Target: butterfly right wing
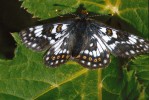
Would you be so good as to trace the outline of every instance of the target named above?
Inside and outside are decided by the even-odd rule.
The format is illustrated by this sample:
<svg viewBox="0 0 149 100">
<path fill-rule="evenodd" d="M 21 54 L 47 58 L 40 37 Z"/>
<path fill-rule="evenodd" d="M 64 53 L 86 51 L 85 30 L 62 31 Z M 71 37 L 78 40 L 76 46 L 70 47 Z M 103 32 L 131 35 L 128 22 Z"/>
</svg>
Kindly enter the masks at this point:
<svg viewBox="0 0 149 100">
<path fill-rule="evenodd" d="M 94 35 L 96 35 L 103 41 L 106 46 L 110 51 L 110 52 L 116 56 L 125 57 L 133 57 L 137 55 L 145 53 L 149 53 L 149 41 L 145 40 L 144 39 L 129 33 L 114 29 L 105 25 L 98 23 L 97 24 L 93 23 L 91 24 L 95 26 L 93 27 L 96 32 L 96 34 Z"/>
<path fill-rule="evenodd" d="M 104 44 L 98 37 L 94 36 L 92 36 L 90 40 L 85 43 L 85 45 L 86 43 L 85 48 L 82 49 L 79 55 L 75 58 L 78 63 L 87 68 L 93 69 L 106 67 L 110 62 L 110 53 Z"/>
<path fill-rule="evenodd" d="M 27 47 L 37 51 L 41 51 L 46 49 L 47 48 L 48 48 L 58 41 L 59 39 L 65 35 L 65 31 L 66 31 L 69 24 L 70 23 L 55 23 L 57 24 L 52 24 L 54 25 L 50 24 L 42 25 L 31 27 L 27 29 L 23 30 L 19 33 L 21 38 L 23 42 Z"/>
<path fill-rule="evenodd" d="M 87 33 L 83 35 L 83 43 L 81 47 L 81 50 L 78 56 L 74 57 L 75 62 L 76 61 L 83 66 L 90 69 L 103 68 L 107 66 L 110 62 L 110 53 L 108 49 L 104 43 L 104 41 L 103 43 L 97 35 L 93 35 L 95 34 L 93 30 L 92 31 L 91 27 L 87 27 L 86 32 Z M 79 39 L 78 42 L 80 42 Z"/>
</svg>

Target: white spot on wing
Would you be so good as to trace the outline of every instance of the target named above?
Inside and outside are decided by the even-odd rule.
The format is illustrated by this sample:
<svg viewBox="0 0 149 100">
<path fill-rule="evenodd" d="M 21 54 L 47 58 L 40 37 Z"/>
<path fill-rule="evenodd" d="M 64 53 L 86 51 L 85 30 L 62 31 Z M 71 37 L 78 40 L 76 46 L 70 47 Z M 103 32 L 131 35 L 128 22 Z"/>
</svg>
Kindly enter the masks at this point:
<svg viewBox="0 0 149 100">
<path fill-rule="evenodd" d="M 33 29 L 33 28 L 29 28 L 29 29 L 32 33 Z"/>
<path fill-rule="evenodd" d="M 97 56 L 100 56 L 100 52 L 98 48 L 97 47 L 97 51 L 95 52 L 97 52 Z"/>
<path fill-rule="evenodd" d="M 64 42 L 64 46 L 65 45 L 68 43 Z"/>
<path fill-rule="evenodd" d="M 136 50 L 137 54 L 139 51 L 140 50 Z"/>
<path fill-rule="evenodd" d="M 50 53 L 50 51 L 48 51 L 47 54 L 48 56 Z"/>
<path fill-rule="evenodd" d="M 101 28 L 100 30 L 105 33 L 106 32 L 106 28 L 102 27 Z"/>
<path fill-rule="evenodd" d="M 100 52 L 100 49 L 102 53 L 103 51 L 108 49 L 106 47 L 105 45 L 99 38 L 96 34 L 93 34 L 94 37 L 98 40 L 97 45 L 97 46 Z"/>
<path fill-rule="evenodd" d="M 28 45 L 31 45 L 31 42 L 29 42 Z"/>
<path fill-rule="evenodd" d="M 84 51 L 79 52 L 82 54 L 83 52 Z"/>
<path fill-rule="evenodd" d="M 90 66 L 91 64 L 91 62 L 89 62 L 86 64 Z"/>
<path fill-rule="evenodd" d="M 102 38 L 103 38 L 105 42 L 107 42 L 111 40 L 108 36 L 104 35 L 106 36 L 102 36 Z"/>
<path fill-rule="evenodd" d="M 43 35 L 41 33 L 43 32 L 39 31 L 38 33 L 35 33 L 36 38 L 37 37 L 41 37 Z"/>
<path fill-rule="evenodd" d="M 93 67 L 96 67 L 98 65 L 94 64 Z"/>
<path fill-rule="evenodd" d="M 26 36 L 26 33 L 21 32 L 24 33 L 22 35 L 23 37 Z"/>
<path fill-rule="evenodd" d="M 97 55 L 96 56 L 96 52 L 97 51 L 93 50 L 93 56 L 96 57 Z"/>
<path fill-rule="evenodd" d="M 93 34 L 93 35 L 98 41 L 103 49 L 104 50 L 106 50 L 106 46 L 104 44 L 99 38 L 96 34 Z"/>
<path fill-rule="evenodd" d="M 33 48 L 37 46 L 37 44 L 35 42 L 32 46 Z"/>
<path fill-rule="evenodd" d="M 107 62 L 106 58 L 103 62 L 104 62 L 105 65 Z"/>
<path fill-rule="evenodd" d="M 62 49 L 59 53 L 61 54 L 62 53 Z"/>
<path fill-rule="evenodd" d="M 138 39 L 138 37 L 134 35 L 129 35 L 133 38 Z"/>
<path fill-rule="evenodd" d="M 112 37 L 117 38 L 117 36 L 116 31 L 111 30 L 113 31 L 113 33 Z"/>
<path fill-rule="evenodd" d="M 66 53 L 66 49 L 65 50 L 64 48 L 63 53 Z"/>
<path fill-rule="evenodd" d="M 38 28 L 40 29 L 36 29 L 34 32 L 35 34 L 43 30 L 43 28 Z"/>
<path fill-rule="evenodd" d="M 28 37 L 24 37 L 23 40 L 26 40 L 27 38 Z"/>
<path fill-rule="evenodd" d="M 88 52 L 90 53 L 88 54 L 92 56 L 92 52 Z"/>
<path fill-rule="evenodd" d="M 37 29 L 42 28 L 43 30 L 43 25 L 38 25 L 40 26 L 36 26 L 35 29 Z"/>
<path fill-rule="evenodd" d="M 24 43 L 27 43 L 29 41 L 25 40 Z"/>
<path fill-rule="evenodd" d="M 135 43 L 137 42 L 136 39 L 132 38 L 133 37 L 128 37 L 129 39 Z"/>
<path fill-rule="evenodd" d="M 50 65 L 53 65 L 53 62 L 51 62 Z"/>
<path fill-rule="evenodd" d="M 140 42 L 144 42 L 144 40 L 142 39 L 139 40 Z"/>
<path fill-rule="evenodd" d="M 110 56 L 109 54 L 106 55 L 108 59 Z"/>
<path fill-rule="evenodd" d="M 61 34 L 57 34 L 55 38 L 58 38 L 62 36 Z"/>
<path fill-rule="evenodd" d="M 69 51 L 67 49 L 67 54 L 69 54 Z"/>
<path fill-rule="evenodd" d="M 27 36 L 31 37 L 33 35 L 31 33 Z"/>
<path fill-rule="evenodd" d="M 114 43 L 109 46 L 113 49 L 115 49 L 116 45 Z"/>
<path fill-rule="evenodd" d="M 84 64 L 86 62 L 82 60 L 80 61 Z"/>
<path fill-rule="evenodd" d="M 136 53 L 132 50 L 130 50 L 131 55 L 132 54 L 134 54 Z"/>
<path fill-rule="evenodd" d="M 49 59 L 49 57 L 46 57 L 46 61 L 50 60 Z"/>
<path fill-rule="evenodd" d="M 58 60 L 54 63 L 57 64 L 58 64 Z"/>
<path fill-rule="evenodd" d="M 127 52 L 124 53 L 127 55 L 129 55 L 129 53 Z"/>
<path fill-rule="evenodd" d="M 56 52 L 53 54 L 57 55 L 61 49 L 59 49 L 54 51 Z"/>
<path fill-rule="evenodd" d="M 89 50 L 85 50 L 84 53 L 87 54 L 89 53 Z"/>
<path fill-rule="evenodd" d="M 62 26 L 62 30 L 65 30 L 66 29 L 68 24 L 63 24 Z"/>
<path fill-rule="evenodd" d="M 91 48 L 93 45 L 93 43 L 91 43 L 90 46 Z"/>
<path fill-rule="evenodd" d="M 130 40 L 129 41 L 130 44 L 136 44 Z"/>
<path fill-rule="evenodd" d="M 55 24 L 53 29 L 52 30 L 51 34 L 52 33 L 56 33 L 56 29 L 58 25 L 56 24 Z"/>
<path fill-rule="evenodd" d="M 103 52 L 103 50 L 99 43 L 97 41 L 97 46 L 99 51 L 101 52 L 99 53 Z"/>
<path fill-rule="evenodd" d="M 54 44 L 55 42 L 55 40 L 51 40 L 50 43 L 50 44 Z"/>
<path fill-rule="evenodd" d="M 53 37 L 48 37 L 48 40 L 51 40 L 52 38 Z"/>
</svg>

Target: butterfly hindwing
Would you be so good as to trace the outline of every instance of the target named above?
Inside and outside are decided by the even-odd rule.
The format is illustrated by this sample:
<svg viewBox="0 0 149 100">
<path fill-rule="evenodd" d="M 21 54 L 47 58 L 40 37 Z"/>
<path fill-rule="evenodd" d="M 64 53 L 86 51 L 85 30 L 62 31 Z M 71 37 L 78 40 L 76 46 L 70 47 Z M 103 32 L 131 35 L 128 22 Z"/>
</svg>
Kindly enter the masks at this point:
<svg viewBox="0 0 149 100">
<path fill-rule="evenodd" d="M 71 50 L 69 46 L 69 33 L 67 34 L 54 44 L 48 51 L 44 57 L 45 64 L 50 67 L 57 67 L 59 65 L 64 63 L 70 58 L 71 54 Z"/>
<path fill-rule="evenodd" d="M 50 47 L 51 46 L 57 41 L 64 35 L 67 28 L 69 24 L 58 23 L 56 24 L 50 24 L 42 25 L 31 27 L 27 29 L 21 31 L 20 34 L 22 40 L 26 46 L 34 50 L 38 51 L 45 50 L 45 49 Z"/>
<path fill-rule="evenodd" d="M 91 36 L 91 37 L 87 42 L 83 42 L 86 44 L 82 50 L 81 51 L 79 55 L 75 58 L 77 62 L 84 66 L 85 67 L 92 69 L 105 67 L 106 66 L 110 63 L 110 54 L 109 52 L 101 40 L 99 40 L 99 38 L 95 36 Z"/>
</svg>

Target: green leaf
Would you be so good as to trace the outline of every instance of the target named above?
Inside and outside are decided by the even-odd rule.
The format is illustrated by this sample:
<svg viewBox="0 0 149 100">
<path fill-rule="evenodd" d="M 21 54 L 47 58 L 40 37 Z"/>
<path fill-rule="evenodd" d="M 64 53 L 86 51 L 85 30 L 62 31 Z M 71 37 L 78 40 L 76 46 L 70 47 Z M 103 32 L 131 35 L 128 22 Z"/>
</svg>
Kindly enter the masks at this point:
<svg viewBox="0 0 149 100">
<path fill-rule="evenodd" d="M 136 58 L 138 59 L 133 60 L 130 62 L 130 66 L 131 70 L 136 70 L 136 76 L 137 76 L 139 80 L 146 81 L 148 81 L 149 83 L 149 61 L 148 63 L 149 59 L 149 56 L 147 55 L 145 56 L 140 56 Z M 142 61 L 144 62 L 141 62 Z"/>
<path fill-rule="evenodd" d="M 147 55 L 145 56 L 140 56 L 136 58 L 138 59 L 133 60 L 129 63 L 130 65 L 129 66 L 129 70 L 135 70 L 136 71 L 135 74 L 136 79 L 137 78 L 139 84 L 140 82 L 141 88 L 143 88 L 141 92 L 142 92 L 142 95 L 140 95 L 140 98 L 143 98 L 147 100 L 148 97 L 149 99 L 149 93 L 147 89 L 148 89 L 149 83 L 149 56 Z"/>
<path fill-rule="evenodd" d="M 118 58 L 112 57 L 112 61 L 108 68 L 95 70 L 89 70 L 72 61 L 69 62 L 59 67 L 54 69 L 46 67 L 43 63 L 43 56 L 45 52 L 35 52 L 25 47 L 20 40 L 20 38 L 16 32 L 13 36 L 17 43 L 17 47 L 15 51 L 15 57 L 11 60 L 0 60 L 0 99 L 12 99 L 16 100 L 25 99 L 47 99 L 56 100 L 60 99 L 65 100 L 74 100 L 72 99 L 81 100 L 104 100 L 111 99 L 109 100 L 122 99 L 133 99 L 137 97 L 141 98 L 146 99 L 148 95 L 147 91 L 148 87 L 148 65 L 147 61 L 149 60 L 148 55 L 140 56 L 128 63 L 121 64 L 122 61 Z M 146 37 L 148 34 L 147 26 L 148 27 L 148 18 L 147 0 L 142 1 L 138 0 L 133 1 L 127 0 L 123 1 L 117 0 L 64 0 L 28 0 L 20 0 L 23 1 L 22 5 L 29 12 L 34 16 L 43 19 L 51 18 L 56 17 L 60 14 L 65 14 L 75 12 L 78 6 L 83 3 L 87 10 L 99 14 L 117 14 L 120 18 L 129 23 L 139 31 L 143 37 Z M 142 87 L 145 87 L 143 92 L 141 91 Z M 62 6 L 53 6 L 56 4 Z M 144 93 L 143 97 L 139 96 Z M 57 10 L 58 12 L 54 11 Z"/>
<path fill-rule="evenodd" d="M 141 33 L 143 34 L 140 36 L 143 36 L 147 38 L 148 38 L 148 32 L 149 34 L 148 27 L 149 27 L 148 20 L 148 8 L 147 3 L 148 5 L 148 0 L 126 0 L 124 3 L 123 1 L 119 9 L 120 11 L 120 17 L 132 25 Z"/>
</svg>

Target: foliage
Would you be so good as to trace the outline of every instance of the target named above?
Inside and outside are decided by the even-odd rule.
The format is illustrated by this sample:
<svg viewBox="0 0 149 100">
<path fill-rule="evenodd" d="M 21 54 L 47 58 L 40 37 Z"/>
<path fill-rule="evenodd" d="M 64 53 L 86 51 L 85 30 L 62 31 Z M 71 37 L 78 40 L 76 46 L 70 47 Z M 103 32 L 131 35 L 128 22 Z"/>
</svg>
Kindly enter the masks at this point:
<svg viewBox="0 0 149 100">
<path fill-rule="evenodd" d="M 15 100 L 28 99 L 39 99 L 46 100 L 44 99 L 59 100 L 94 100 L 104 100 L 111 99 L 109 100 L 122 99 L 126 99 L 130 100 L 138 98 L 139 99 L 149 99 L 149 63 L 148 64 L 149 56 L 147 55 L 138 56 L 134 59 L 126 61 L 123 63 L 122 59 L 111 57 L 112 61 L 108 67 L 104 69 L 93 70 L 89 70 L 72 61 L 69 62 L 55 69 L 47 68 L 43 65 L 43 61 L 42 57 L 45 52 L 35 52 L 25 47 L 20 40 L 20 38 L 17 33 L 14 33 L 13 36 L 17 43 L 17 47 L 15 51 L 15 56 L 13 60 L 0 60 L 0 100 L 7 100 L 11 99 Z M 75 11 L 78 6 L 83 3 L 87 10 L 93 12 L 100 14 L 117 14 L 120 18 L 129 23 L 139 31 L 144 38 L 148 35 L 148 10 L 147 6 L 148 2 L 147 0 L 127 0 L 123 1 L 119 0 L 66 0 L 30 0 L 22 0 L 22 7 L 26 8 L 34 17 L 38 17 L 42 19 L 52 18 L 57 16 L 57 13 L 62 14 L 70 13 Z M 59 12 L 55 12 L 56 9 L 61 11 Z M 52 6 L 56 4 L 62 6 Z"/>
</svg>

